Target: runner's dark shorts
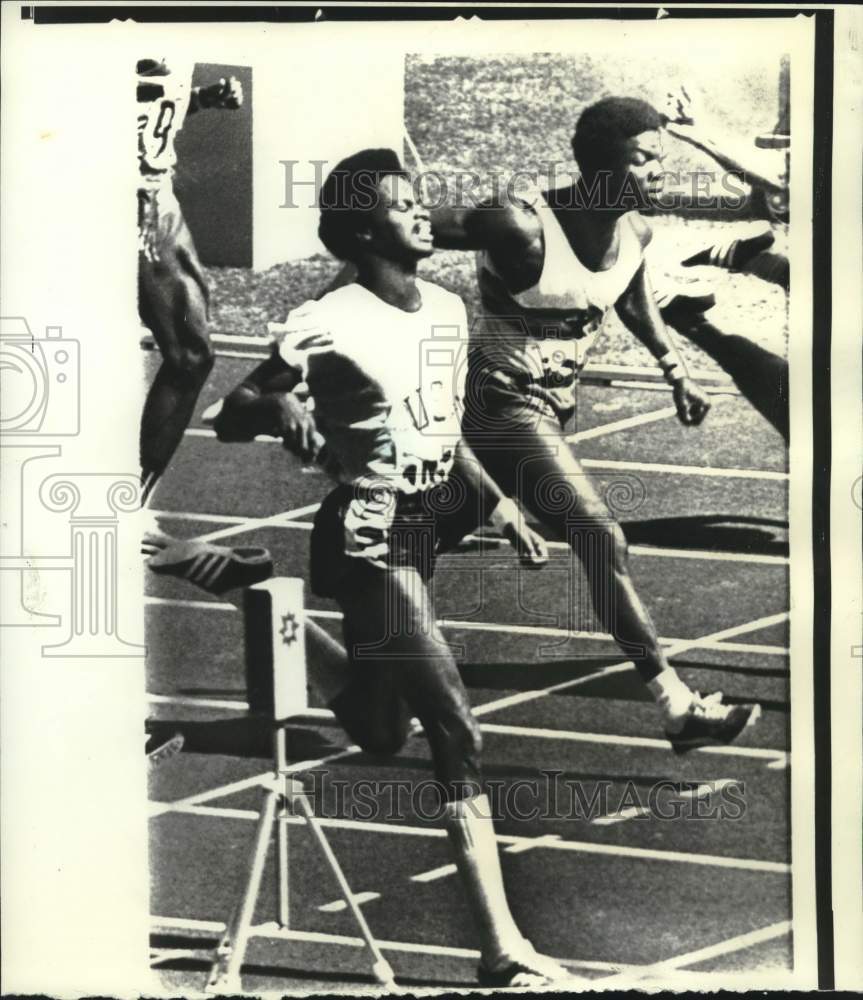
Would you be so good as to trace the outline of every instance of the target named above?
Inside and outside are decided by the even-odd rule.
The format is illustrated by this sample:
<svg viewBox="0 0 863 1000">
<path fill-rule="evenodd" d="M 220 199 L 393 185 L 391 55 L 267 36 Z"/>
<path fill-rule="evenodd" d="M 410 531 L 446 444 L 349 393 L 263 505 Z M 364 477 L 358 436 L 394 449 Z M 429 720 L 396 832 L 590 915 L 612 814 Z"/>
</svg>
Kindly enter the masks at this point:
<svg viewBox="0 0 863 1000">
<path fill-rule="evenodd" d="M 384 573 L 389 567 L 414 567 L 424 582 L 428 582 L 434 573 L 437 556 L 455 545 L 481 523 L 478 500 L 468 495 L 458 480 L 451 479 L 426 491 L 407 495 L 398 493 L 395 503 L 395 512 L 389 528 L 385 554 L 379 558 L 369 559 L 357 553 L 351 544 L 345 521 L 349 506 L 356 495 L 354 487 L 345 485 L 336 487 L 323 502 L 315 518 L 311 539 L 310 570 L 311 590 L 320 597 L 335 597 L 356 587 L 369 585 L 369 574 Z"/>
</svg>

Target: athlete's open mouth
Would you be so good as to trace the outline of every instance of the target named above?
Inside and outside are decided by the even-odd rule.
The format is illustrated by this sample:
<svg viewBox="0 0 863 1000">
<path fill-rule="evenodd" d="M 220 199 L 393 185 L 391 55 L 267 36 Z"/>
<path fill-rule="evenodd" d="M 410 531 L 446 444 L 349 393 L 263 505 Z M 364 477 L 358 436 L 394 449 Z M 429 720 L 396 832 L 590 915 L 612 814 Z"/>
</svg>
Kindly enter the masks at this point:
<svg viewBox="0 0 863 1000">
<path fill-rule="evenodd" d="M 433 236 L 431 226 L 427 222 L 414 227 L 414 234 L 420 241 L 431 243 L 433 240 Z"/>
</svg>

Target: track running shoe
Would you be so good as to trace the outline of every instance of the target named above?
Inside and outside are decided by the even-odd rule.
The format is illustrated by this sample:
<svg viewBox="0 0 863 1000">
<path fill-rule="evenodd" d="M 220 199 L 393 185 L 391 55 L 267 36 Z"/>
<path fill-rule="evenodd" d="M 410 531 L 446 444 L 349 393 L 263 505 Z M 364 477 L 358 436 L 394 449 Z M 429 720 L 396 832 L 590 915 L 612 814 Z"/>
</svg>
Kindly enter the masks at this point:
<svg viewBox="0 0 863 1000">
<path fill-rule="evenodd" d="M 180 732 L 169 739 L 155 746 L 154 748 L 147 751 L 147 760 L 150 768 L 158 766 L 181 752 L 184 746 L 184 737 Z"/>
<path fill-rule="evenodd" d="M 176 542 L 159 551 L 148 559 L 146 564 L 155 574 L 172 576 L 190 581 L 209 593 L 219 595 L 233 588 L 250 586 L 269 578 L 273 572 L 273 562 L 269 550 L 259 547 L 231 548 L 214 545 L 209 542 L 190 540 Z"/>
<path fill-rule="evenodd" d="M 702 746 L 725 745 L 734 741 L 744 729 L 755 723 L 761 714 L 761 707 L 757 704 L 724 705 L 721 694 L 702 696 L 695 691 L 692 704 L 681 728 L 673 732 L 666 730 L 666 737 L 670 742 L 675 753 L 682 754 Z"/>
<path fill-rule="evenodd" d="M 480 987 L 502 989 L 533 989 L 547 987 L 583 986 L 588 980 L 574 975 L 552 958 L 537 953 L 530 942 L 525 941 L 525 946 L 516 957 L 504 961 L 500 968 L 492 970 L 481 963 L 478 968 L 478 979 Z"/>
<path fill-rule="evenodd" d="M 753 223 L 749 230 L 748 234 L 725 240 L 703 250 L 682 261 L 683 266 L 711 265 L 734 271 L 741 271 L 750 260 L 773 245 L 775 238 L 769 223 Z"/>
</svg>

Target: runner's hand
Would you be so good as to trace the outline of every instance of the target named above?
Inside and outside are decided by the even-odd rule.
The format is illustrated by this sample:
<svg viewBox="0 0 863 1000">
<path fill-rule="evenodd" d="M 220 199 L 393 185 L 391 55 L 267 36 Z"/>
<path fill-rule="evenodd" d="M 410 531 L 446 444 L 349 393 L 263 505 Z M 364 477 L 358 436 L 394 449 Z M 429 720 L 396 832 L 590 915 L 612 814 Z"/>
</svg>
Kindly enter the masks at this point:
<svg viewBox="0 0 863 1000">
<path fill-rule="evenodd" d="M 286 449 L 291 451 L 304 462 L 310 462 L 318 453 L 323 443 L 321 436 L 317 432 L 313 418 L 293 392 L 269 393 L 267 397 L 272 422 L 269 429 L 272 436 L 281 438 Z"/>
<path fill-rule="evenodd" d="M 201 89 L 200 94 L 202 98 L 201 106 L 207 108 L 218 108 L 234 110 L 239 109 L 243 103 L 243 90 L 241 82 L 238 78 L 231 76 L 227 78 L 222 78 L 216 83 Z"/>
<path fill-rule="evenodd" d="M 693 125 L 695 121 L 695 105 L 692 98 L 682 83 L 678 86 L 668 91 L 666 97 L 666 102 L 662 110 L 669 122 L 680 125 Z"/>
<path fill-rule="evenodd" d="M 532 568 L 541 568 L 548 560 L 548 549 L 544 539 L 527 525 L 519 508 L 511 499 L 504 498 L 498 506 L 491 520 L 517 552 L 523 565 Z"/>
<path fill-rule="evenodd" d="M 703 421 L 711 406 L 709 398 L 705 392 L 688 377 L 675 381 L 673 389 L 673 396 L 679 419 L 684 425 L 698 425 Z"/>
</svg>

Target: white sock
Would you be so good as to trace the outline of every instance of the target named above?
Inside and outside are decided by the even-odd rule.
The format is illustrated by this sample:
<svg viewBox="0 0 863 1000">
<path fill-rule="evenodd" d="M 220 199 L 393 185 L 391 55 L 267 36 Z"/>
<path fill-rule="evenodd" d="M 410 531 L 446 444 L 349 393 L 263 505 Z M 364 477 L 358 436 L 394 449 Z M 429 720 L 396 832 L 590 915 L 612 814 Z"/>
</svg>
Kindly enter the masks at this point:
<svg viewBox="0 0 863 1000">
<path fill-rule="evenodd" d="M 647 683 L 647 688 L 651 691 L 665 721 L 669 723 L 681 722 L 689 710 L 693 700 L 693 693 L 689 688 L 680 678 L 674 669 L 669 668 L 662 671 L 653 679 Z"/>
<path fill-rule="evenodd" d="M 445 804 L 446 826 L 458 869 L 479 934 L 483 961 L 487 968 L 494 969 L 523 948 L 525 941 L 511 914 L 506 897 L 488 796 L 484 794 Z"/>
</svg>

